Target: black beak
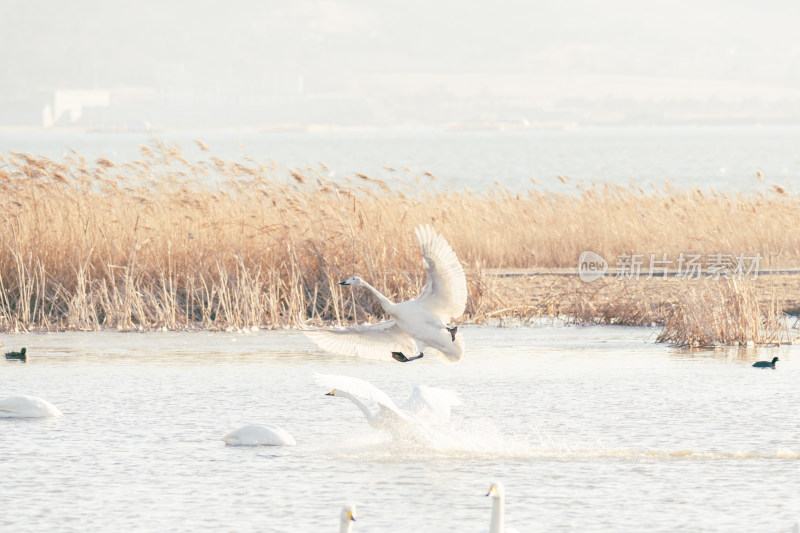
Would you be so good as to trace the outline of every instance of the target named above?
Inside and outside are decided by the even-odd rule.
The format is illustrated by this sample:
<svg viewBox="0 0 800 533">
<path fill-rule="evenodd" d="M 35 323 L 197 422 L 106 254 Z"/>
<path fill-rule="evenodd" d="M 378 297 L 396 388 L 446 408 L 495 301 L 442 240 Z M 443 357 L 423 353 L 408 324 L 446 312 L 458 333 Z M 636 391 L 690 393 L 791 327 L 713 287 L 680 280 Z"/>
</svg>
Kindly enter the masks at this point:
<svg viewBox="0 0 800 533">
<path fill-rule="evenodd" d="M 339 285 L 342 285 L 345 286 L 349 284 L 345 281 L 341 282 L 340 281 Z"/>
<path fill-rule="evenodd" d="M 332 393 L 327 393 L 324 395 L 329 396 L 334 396 L 334 394 Z"/>
<path fill-rule="evenodd" d="M 356 521 L 356 518 L 355 517 L 351 517 L 350 521 L 351 520 L 352 521 Z"/>
</svg>

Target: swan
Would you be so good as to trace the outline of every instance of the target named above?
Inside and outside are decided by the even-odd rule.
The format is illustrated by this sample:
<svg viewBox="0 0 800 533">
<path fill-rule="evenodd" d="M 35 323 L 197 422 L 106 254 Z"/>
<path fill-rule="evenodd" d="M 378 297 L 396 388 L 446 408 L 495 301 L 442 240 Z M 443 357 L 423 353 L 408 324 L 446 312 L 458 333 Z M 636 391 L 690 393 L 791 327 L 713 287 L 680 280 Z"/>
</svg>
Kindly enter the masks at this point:
<svg viewBox="0 0 800 533">
<path fill-rule="evenodd" d="M 26 349 L 27 348 L 23 347 L 20 352 L 15 352 L 13 351 L 5 353 L 5 358 L 8 360 L 19 360 L 26 363 Z"/>
<path fill-rule="evenodd" d="M 767 361 L 759 361 L 757 362 L 752 365 L 753 367 L 762 368 L 775 368 L 775 363 L 780 360 L 777 356 L 773 358 L 771 362 Z"/>
<path fill-rule="evenodd" d="M 463 269 L 455 253 L 442 235 L 435 232 L 428 224 L 414 229 L 423 258 L 423 265 L 427 273 L 427 282 L 416 299 L 398 303 L 394 303 L 358 276 L 352 276 L 339 285 L 365 288 L 374 294 L 383 309 L 392 318 L 376 324 L 365 324 L 342 328 L 305 330 L 305 334 L 322 349 L 330 352 L 373 359 L 387 359 L 391 357 L 400 362 L 408 362 L 422 357 L 425 349 L 430 348 L 450 362 L 459 362 L 463 358 L 464 346 L 456 326 L 448 327 L 449 318 L 457 318 L 464 312 L 467 298 L 466 280 Z M 404 354 L 419 353 L 411 358 Z"/>
<path fill-rule="evenodd" d="M 355 505 L 349 504 L 342 508 L 340 515 L 340 533 L 350 533 L 352 530 L 352 522 L 356 522 L 356 509 Z"/>
<path fill-rule="evenodd" d="M 45 400 L 37 397 L 21 395 L 19 396 L 13 396 L 0 400 L 0 418 L 34 418 L 62 416 L 62 413 L 54 406 Z"/>
<path fill-rule="evenodd" d="M 349 399 L 361 410 L 371 427 L 378 429 L 395 430 L 415 425 L 434 425 L 448 423 L 452 407 L 462 404 L 453 391 L 420 385 L 415 386 L 409 398 L 401 408 L 385 393 L 370 383 L 361 379 L 347 376 L 318 374 L 315 379 L 319 385 L 331 389 L 327 396 L 343 397 Z"/>
<path fill-rule="evenodd" d="M 286 431 L 282 428 L 276 425 L 246 425 L 227 434 L 222 440 L 229 446 L 292 446 L 296 445 L 295 439 Z"/>
<path fill-rule="evenodd" d="M 486 496 L 492 496 L 492 512 L 489 533 L 502 533 L 506 532 L 511 533 L 517 533 L 517 530 L 513 529 L 505 529 L 504 524 L 504 498 L 505 496 L 503 483 L 496 481 L 492 483 Z"/>
</svg>

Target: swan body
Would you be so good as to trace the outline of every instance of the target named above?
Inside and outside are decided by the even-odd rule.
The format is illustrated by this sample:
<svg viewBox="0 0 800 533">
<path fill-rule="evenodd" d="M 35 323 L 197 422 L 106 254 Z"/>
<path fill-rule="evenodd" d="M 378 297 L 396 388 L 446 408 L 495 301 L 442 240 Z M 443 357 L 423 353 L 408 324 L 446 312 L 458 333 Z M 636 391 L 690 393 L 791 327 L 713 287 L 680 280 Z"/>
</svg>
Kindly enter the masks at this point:
<svg viewBox="0 0 800 533">
<path fill-rule="evenodd" d="M 415 231 L 418 243 L 423 256 L 423 265 L 427 274 L 427 281 L 420 294 L 416 299 L 398 303 L 392 302 L 368 283 L 357 276 L 352 276 L 340 285 L 366 288 L 375 295 L 383 309 L 392 318 L 376 324 L 365 324 L 342 328 L 306 330 L 306 335 L 322 349 L 334 353 L 373 359 L 394 359 L 405 362 L 422 357 L 425 349 L 430 348 L 449 362 L 459 362 L 463 358 L 464 346 L 456 327 L 447 327 L 451 318 L 458 318 L 465 310 L 467 298 L 466 279 L 461 265 L 455 253 L 444 238 L 429 226 L 419 226 Z M 414 357 L 407 357 L 403 354 L 420 354 Z"/>
<path fill-rule="evenodd" d="M 516 529 L 506 529 L 504 523 L 504 487 L 501 482 L 497 481 L 492 483 L 486 496 L 492 498 L 492 512 L 489 533 L 517 533 Z"/>
<path fill-rule="evenodd" d="M 354 377 L 333 375 L 316 375 L 317 384 L 332 389 L 327 395 L 348 398 L 361 410 L 370 425 L 375 428 L 393 431 L 419 425 L 434 425 L 448 423 L 452 407 L 462 404 L 453 391 L 420 385 L 416 386 L 401 409 L 387 394 L 368 382 Z"/>
<path fill-rule="evenodd" d="M 355 505 L 350 504 L 343 507 L 340 514 L 340 526 L 339 533 L 351 533 L 352 529 L 352 523 L 356 521 L 356 509 Z"/>
<path fill-rule="evenodd" d="M 61 411 L 45 400 L 37 397 L 21 395 L 22 396 L 13 396 L 0 400 L 0 418 L 32 418 L 53 417 L 62 416 Z"/>
<path fill-rule="evenodd" d="M 229 446 L 292 446 L 296 445 L 295 439 L 286 431 L 282 428 L 276 425 L 246 425 L 227 434 L 222 440 Z"/>
</svg>

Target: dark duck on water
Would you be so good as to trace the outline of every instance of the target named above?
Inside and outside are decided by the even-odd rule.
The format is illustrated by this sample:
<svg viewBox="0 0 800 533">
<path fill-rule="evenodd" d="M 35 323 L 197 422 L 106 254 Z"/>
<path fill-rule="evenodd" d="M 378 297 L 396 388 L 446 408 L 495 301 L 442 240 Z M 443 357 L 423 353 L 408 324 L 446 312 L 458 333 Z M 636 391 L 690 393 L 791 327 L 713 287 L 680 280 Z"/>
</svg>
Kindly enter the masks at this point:
<svg viewBox="0 0 800 533">
<path fill-rule="evenodd" d="M 5 358 L 8 360 L 19 360 L 26 363 L 26 349 L 27 348 L 23 347 L 20 352 L 9 352 L 5 353 Z"/>
<path fill-rule="evenodd" d="M 779 359 L 777 356 L 773 358 L 771 362 L 767 361 L 759 361 L 757 362 L 752 365 L 753 367 L 762 368 L 775 368 L 775 364 Z"/>
</svg>

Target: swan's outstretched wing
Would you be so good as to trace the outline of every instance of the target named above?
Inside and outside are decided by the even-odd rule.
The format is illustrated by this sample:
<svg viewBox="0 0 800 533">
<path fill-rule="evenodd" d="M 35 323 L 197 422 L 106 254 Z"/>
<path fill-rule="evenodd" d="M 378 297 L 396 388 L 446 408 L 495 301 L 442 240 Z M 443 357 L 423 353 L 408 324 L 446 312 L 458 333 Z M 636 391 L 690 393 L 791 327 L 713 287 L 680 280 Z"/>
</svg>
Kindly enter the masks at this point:
<svg viewBox="0 0 800 533">
<path fill-rule="evenodd" d="M 414 354 L 416 350 L 416 342 L 398 326 L 394 318 L 377 324 L 365 324 L 341 328 L 304 330 L 305 334 L 318 346 L 322 349 L 332 353 L 354 356 L 371 359 L 392 360 L 391 352 L 401 352 L 405 354 Z"/>
<path fill-rule="evenodd" d="M 403 409 L 412 413 L 423 421 L 432 424 L 443 424 L 448 422 L 449 420 L 452 407 L 461 405 L 462 403 L 454 391 L 421 385 L 414 386 L 414 388 L 411 395 L 403 406 Z"/>
<path fill-rule="evenodd" d="M 388 395 L 370 383 L 361 379 L 348 376 L 324 374 L 315 374 L 316 383 L 324 388 L 340 390 L 345 392 L 364 401 L 390 411 L 404 420 L 408 420 L 408 415 L 402 412 Z"/>
<path fill-rule="evenodd" d="M 459 317 L 464 311 L 467 299 L 466 281 L 463 269 L 455 253 L 447 242 L 444 237 L 434 231 L 428 224 L 415 229 L 416 236 L 424 259 L 423 263 L 427 273 L 427 281 L 417 301 L 428 310 L 445 318 L 445 323 L 449 317 Z"/>
</svg>

